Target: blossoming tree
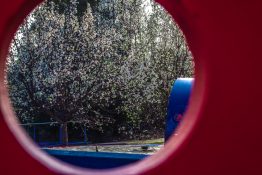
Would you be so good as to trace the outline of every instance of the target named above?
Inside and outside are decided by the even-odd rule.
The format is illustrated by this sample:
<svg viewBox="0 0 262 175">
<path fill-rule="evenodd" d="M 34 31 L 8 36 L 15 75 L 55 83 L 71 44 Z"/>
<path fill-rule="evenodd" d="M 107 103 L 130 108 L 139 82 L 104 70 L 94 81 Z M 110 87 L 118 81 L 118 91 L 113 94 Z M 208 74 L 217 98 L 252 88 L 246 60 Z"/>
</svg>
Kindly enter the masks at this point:
<svg viewBox="0 0 262 175">
<path fill-rule="evenodd" d="M 11 45 L 9 58 L 7 64 L 7 84 L 9 88 L 10 98 L 17 115 L 22 122 L 32 122 L 39 121 L 41 117 L 45 119 L 60 122 L 63 133 L 63 143 L 68 144 L 67 122 L 72 121 L 80 121 L 90 128 L 94 128 L 103 131 L 103 126 L 109 126 L 119 133 L 124 133 L 130 137 L 148 132 L 153 133 L 164 128 L 164 119 L 166 114 L 167 98 L 174 79 L 178 77 L 192 76 L 192 57 L 187 47 L 183 36 L 170 17 L 158 6 L 151 1 L 134 0 L 120 1 L 122 0 L 100 1 L 96 2 L 97 8 L 90 7 L 88 3 L 84 11 L 79 14 L 77 0 L 71 0 L 64 2 L 62 12 L 57 9 L 57 4 L 51 1 L 44 3 L 32 12 L 20 27 Z M 121 122 L 116 121 L 121 118 Z"/>
</svg>

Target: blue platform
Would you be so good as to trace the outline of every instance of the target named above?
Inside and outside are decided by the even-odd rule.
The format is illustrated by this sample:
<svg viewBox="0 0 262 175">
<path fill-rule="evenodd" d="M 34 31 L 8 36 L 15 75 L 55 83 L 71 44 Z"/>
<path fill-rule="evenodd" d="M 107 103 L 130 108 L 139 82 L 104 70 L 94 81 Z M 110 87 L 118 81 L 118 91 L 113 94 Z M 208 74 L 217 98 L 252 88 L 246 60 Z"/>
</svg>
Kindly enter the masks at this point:
<svg viewBox="0 0 262 175">
<path fill-rule="evenodd" d="M 189 100 L 190 97 L 194 79 L 192 78 L 178 78 L 174 83 L 169 97 L 167 113 L 166 122 L 165 137 L 165 141 L 167 141 L 174 132 L 177 127 L 182 119 L 183 117 L 184 112 L 186 111 Z"/>
<path fill-rule="evenodd" d="M 42 149 L 50 155 L 58 159 L 71 164 L 74 165 L 86 168 L 101 169 L 113 168 L 126 165 L 132 163 L 134 163 L 147 157 L 149 155 L 145 154 L 140 154 L 120 153 L 96 152 L 74 151 L 58 150 Z"/>
</svg>

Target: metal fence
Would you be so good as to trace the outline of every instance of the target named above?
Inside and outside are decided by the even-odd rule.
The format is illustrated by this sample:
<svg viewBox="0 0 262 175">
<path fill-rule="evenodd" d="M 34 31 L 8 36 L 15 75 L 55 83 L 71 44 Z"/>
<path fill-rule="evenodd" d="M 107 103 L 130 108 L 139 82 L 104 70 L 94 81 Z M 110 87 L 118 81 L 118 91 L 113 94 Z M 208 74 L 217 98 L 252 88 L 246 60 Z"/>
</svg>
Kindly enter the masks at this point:
<svg viewBox="0 0 262 175">
<path fill-rule="evenodd" d="M 25 130 L 30 137 L 41 147 L 58 146 L 62 145 L 62 129 L 61 125 L 57 122 L 44 122 L 42 123 L 32 123 L 20 124 Z M 77 122 L 68 122 L 68 136 L 69 142 L 68 140 L 68 145 L 79 145 L 88 144 L 87 133 L 87 129 L 84 124 Z"/>
</svg>

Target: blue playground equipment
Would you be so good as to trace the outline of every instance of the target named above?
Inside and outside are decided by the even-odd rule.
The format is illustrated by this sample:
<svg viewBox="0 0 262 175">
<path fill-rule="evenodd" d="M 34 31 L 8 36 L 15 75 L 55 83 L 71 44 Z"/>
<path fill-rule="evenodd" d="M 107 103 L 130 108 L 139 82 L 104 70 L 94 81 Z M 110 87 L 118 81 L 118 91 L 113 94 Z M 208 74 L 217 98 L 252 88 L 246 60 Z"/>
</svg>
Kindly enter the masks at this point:
<svg viewBox="0 0 262 175">
<path fill-rule="evenodd" d="M 94 152 L 78 151 L 74 151 L 58 150 L 42 149 L 46 152 L 56 158 L 63 161 L 71 164 L 74 165 L 86 168 L 101 169 L 114 168 L 132 163 L 134 163 L 147 157 L 149 155 L 145 154 L 138 154 L 122 153 L 102 152 Z"/>
<path fill-rule="evenodd" d="M 174 83 L 169 97 L 167 113 L 166 121 L 165 138 L 165 142 L 168 141 L 168 140 L 175 130 L 183 117 L 184 112 L 186 111 L 189 100 L 194 79 L 192 78 L 178 78 Z"/>
</svg>

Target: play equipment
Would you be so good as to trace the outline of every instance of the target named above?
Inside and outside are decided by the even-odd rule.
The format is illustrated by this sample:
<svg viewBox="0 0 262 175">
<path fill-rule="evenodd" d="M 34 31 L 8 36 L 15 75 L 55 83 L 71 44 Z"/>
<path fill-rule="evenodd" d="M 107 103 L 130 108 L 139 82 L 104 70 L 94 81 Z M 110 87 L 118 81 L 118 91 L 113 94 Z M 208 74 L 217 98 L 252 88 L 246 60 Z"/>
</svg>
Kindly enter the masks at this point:
<svg viewBox="0 0 262 175">
<path fill-rule="evenodd" d="M 191 93 L 193 82 L 193 78 L 178 78 L 174 83 L 170 94 L 168 104 L 166 121 L 165 138 L 165 143 L 174 132 L 178 125 L 181 121 L 186 110 L 188 105 L 189 99 Z"/>
<path fill-rule="evenodd" d="M 19 25 L 25 17 L 41 0 L 2 0 L 0 7 L 0 59 L 1 63 L 0 86 L 0 136 L 1 140 L 0 149 L 0 174 L 6 174 L 47 175 L 62 174 L 117 175 L 175 175 L 230 175 L 234 174 L 241 175 L 262 175 L 262 129 L 261 125 L 262 121 L 261 113 L 262 85 L 262 57 L 261 53 L 262 29 L 261 17 L 262 13 L 262 1 L 258 0 L 243 1 L 239 0 L 158 0 L 171 14 L 184 32 L 195 61 L 195 81 L 187 112 L 184 115 L 183 121 L 177 130 L 178 134 L 170 138 L 164 149 L 154 155 L 138 163 L 119 168 L 107 170 L 95 170 L 79 168 L 56 160 L 39 150 L 17 124 L 9 103 L 4 82 L 4 63 L 12 37 Z"/>
<path fill-rule="evenodd" d="M 134 163 L 147 157 L 148 156 L 147 154 L 121 153 L 98 152 L 75 151 L 59 150 L 58 150 L 44 149 L 44 151 L 58 159 L 76 166 L 87 168 L 100 169 L 114 168 Z"/>
</svg>

